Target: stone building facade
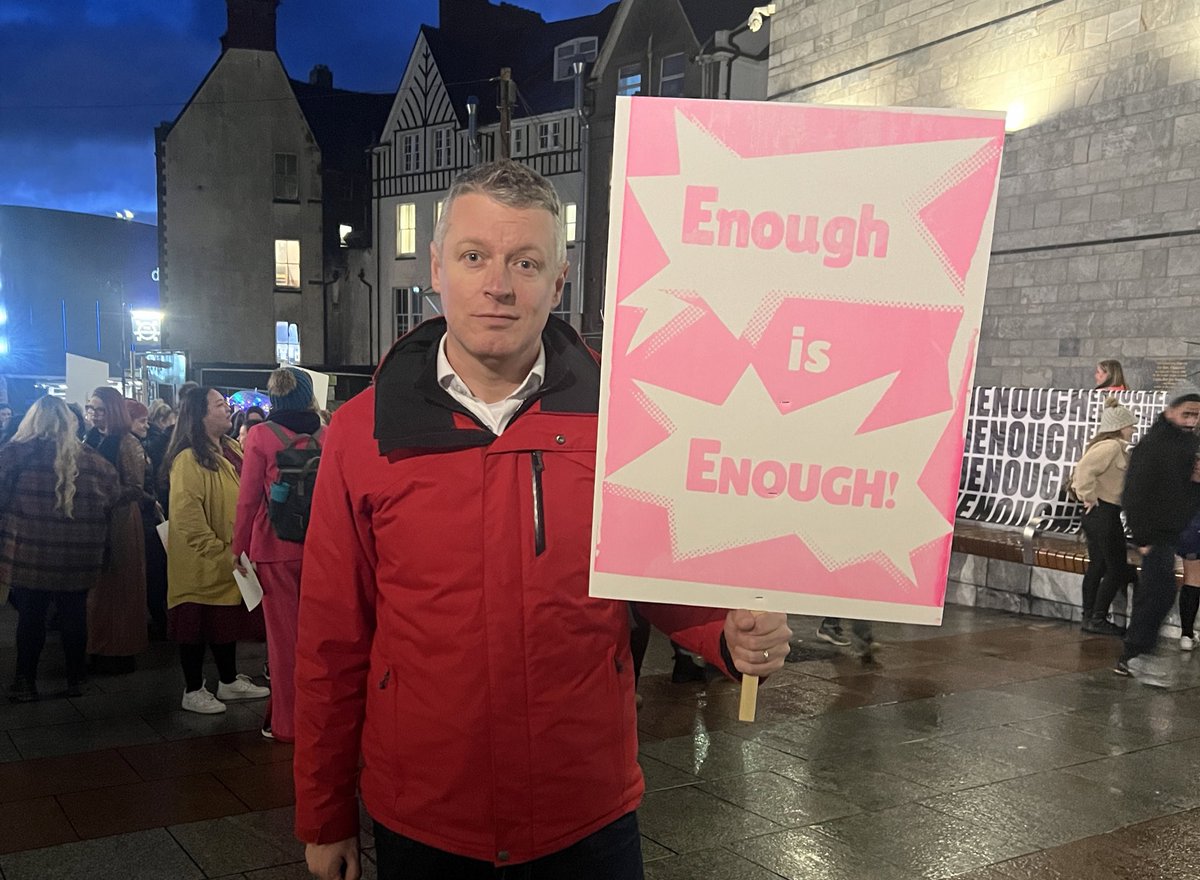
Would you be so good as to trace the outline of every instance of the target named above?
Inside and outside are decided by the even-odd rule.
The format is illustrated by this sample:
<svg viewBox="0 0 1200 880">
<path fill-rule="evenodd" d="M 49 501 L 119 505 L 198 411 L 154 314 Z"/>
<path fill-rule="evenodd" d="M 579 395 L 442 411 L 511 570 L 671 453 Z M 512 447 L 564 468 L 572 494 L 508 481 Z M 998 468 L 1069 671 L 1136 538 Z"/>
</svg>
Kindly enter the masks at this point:
<svg viewBox="0 0 1200 880">
<path fill-rule="evenodd" d="M 1010 115 L 976 377 L 977 385 L 1090 386 L 1095 361 L 1112 357 L 1122 360 L 1131 386 L 1150 389 L 1200 369 L 1200 323 L 1200 0 L 781 0 L 773 17 L 768 99 L 827 104 L 898 105 L 1004 110 Z"/>
</svg>

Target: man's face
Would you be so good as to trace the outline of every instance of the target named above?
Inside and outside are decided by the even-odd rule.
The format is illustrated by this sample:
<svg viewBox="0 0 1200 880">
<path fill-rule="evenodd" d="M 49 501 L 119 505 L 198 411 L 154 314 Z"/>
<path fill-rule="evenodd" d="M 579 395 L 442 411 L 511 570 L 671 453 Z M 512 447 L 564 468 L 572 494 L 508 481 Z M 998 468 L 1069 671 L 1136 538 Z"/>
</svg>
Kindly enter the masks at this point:
<svg viewBox="0 0 1200 880">
<path fill-rule="evenodd" d="M 520 209 L 505 206 L 484 195 L 471 193 L 453 200 L 441 252 L 431 245 L 431 274 L 433 287 L 441 294 L 447 325 L 447 354 L 460 373 L 473 362 L 492 372 L 529 368 L 537 354 L 540 336 L 551 310 L 560 302 L 568 264 L 555 262 L 555 219 L 550 212 L 540 208 Z"/>
<path fill-rule="evenodd" d="M 1200 421 L 1200 402 L 1185 402 L 1169 407 L 1164 411 L 1168 420 L 1178 427 L 1188 430 L 1194 430 Z"/>
<path fill-rule="evenodd" d="M 227 432 L 232 427 L 231 409 L 224 397 L 217 390 L 209 390 L 207 401 L 208 405 L 204 421 L 205 430 L 212 436 Z"/>
</svg>

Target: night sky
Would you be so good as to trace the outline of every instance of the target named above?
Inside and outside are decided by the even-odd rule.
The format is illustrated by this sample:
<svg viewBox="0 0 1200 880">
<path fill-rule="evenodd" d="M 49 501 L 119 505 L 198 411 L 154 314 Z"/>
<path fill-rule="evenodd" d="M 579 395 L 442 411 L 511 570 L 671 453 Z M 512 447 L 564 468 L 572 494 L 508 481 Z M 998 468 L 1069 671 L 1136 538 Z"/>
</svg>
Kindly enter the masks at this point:
<svg viewBox="0 0 1200 880">
<path fill-rule="evenodd" d="M 133 211 L 138 221 L 154 223 L 156 210 L 153 133 L 158 123 L 175 118 L 218 56 L 227 18 L 224 0 L 0 0 L 0 204 L 23 205 L 109 215 L 122 210 Z M 289 76 L 305 81 L 312 66 L 321 62 L 332 68 L 335 87 L 389 93 L 397 87 L 420 24 L 437 25 L 437 0 L 282 0 L 278 10 L 278 49 Z M 593 13 L 606 5 L 607 0 L 517 0 L 516 4 L 538 11 L 547 21 Z"/>
</svg>

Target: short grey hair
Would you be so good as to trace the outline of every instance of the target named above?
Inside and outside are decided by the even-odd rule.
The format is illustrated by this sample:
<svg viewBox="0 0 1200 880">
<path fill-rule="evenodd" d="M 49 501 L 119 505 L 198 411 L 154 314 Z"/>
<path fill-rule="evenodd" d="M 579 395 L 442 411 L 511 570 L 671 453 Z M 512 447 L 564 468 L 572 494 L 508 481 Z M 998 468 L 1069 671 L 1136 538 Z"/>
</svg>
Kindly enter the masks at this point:
<svg viewBox="0 0 1200 880">
<path fill-rule="evenodd" d="M 555 259 L 560 264 L 566 261 L 566 236 L 562 203 L 554 187 L 548 179 L 527 166 L 509 159 L 502 159 L 478 165 L 468 169 L 456 177 L 448 191 L 434 232 L 433 245 L 441 255 L 453 203 L 458 197 L 469 194 L 481 194 L 503 205 L 518 209 L 544 209 L 553 216 L 555 231 Z"/>
</svg>

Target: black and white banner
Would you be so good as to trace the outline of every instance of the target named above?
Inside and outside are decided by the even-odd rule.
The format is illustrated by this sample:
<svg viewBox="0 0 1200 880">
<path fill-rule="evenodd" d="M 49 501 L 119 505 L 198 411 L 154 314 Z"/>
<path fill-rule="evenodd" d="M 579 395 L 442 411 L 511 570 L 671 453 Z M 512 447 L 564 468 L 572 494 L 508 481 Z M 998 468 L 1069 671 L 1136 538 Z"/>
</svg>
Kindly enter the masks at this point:
<svg viewBox="0 0 1200 880">
<path fill-rule="evenodd" d="M 1022 528 L 1034 515 L 1049 515 L 1049 531 L 1072 532 L 1079 530 L 1078 505 L 1067 494 L 1071 473 L 1089 439 L 1097 433 L 1106 393 L 1101 391 L 1004 387 L 976 387 L 973 394 L 966 435 L 956 516 L 964 519 Z M 1134 442 L 1151 425 L 1165 405 L 1165 392 L 1125 391 L 1116 396 L 1138 419 Z"/>
</svg>

